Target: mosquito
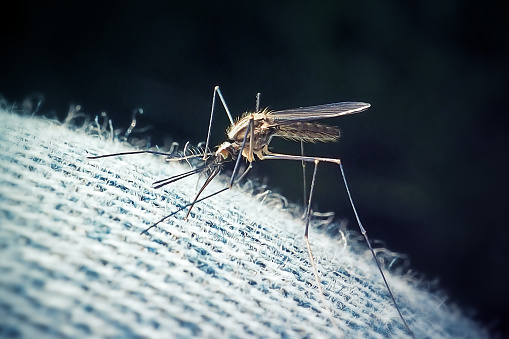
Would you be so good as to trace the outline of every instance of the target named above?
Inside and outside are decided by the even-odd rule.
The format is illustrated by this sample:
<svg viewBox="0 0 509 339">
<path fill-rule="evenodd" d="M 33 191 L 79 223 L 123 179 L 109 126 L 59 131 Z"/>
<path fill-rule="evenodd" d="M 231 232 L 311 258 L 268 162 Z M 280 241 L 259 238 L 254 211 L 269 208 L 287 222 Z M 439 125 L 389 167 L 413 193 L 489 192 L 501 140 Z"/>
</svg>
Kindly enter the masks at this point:
<svg viewBox="0 0 509 339">
<path fill-rule="evenodd" d="M 271 152 L 268 147 L 273 137 L 279 137 L 301 142 L 301 153 L 303 153 L 302 142 L 333 142 L 339 139 L 340 133 L 337 127 L 320 124 L 313 121 L 359 113 L 368 109 L 372 105 L 362 102 L 342 102 L 275 111 L 259 108 L 259 94 L 257 99 L 255 112 L 247 112 L 235 123 L 218 85 L 213 92 L 211 112 L 206 143 L 203 153 L 180 157 L 176 157 L 171 153 L 145 150 L 110 154 L 87 157 L 93 159 L 116 156 L 147 153 L 168 156 L 167 161 L 182 161 L 192 158 L 201 157 L 205 164 L 187 172 L 154 182 L 154 188 L 159 188 L 187 177 L 208 171 L 208 176 L 196 195 L 193 201 L 164 217 L 140 233 L 147 234 L 150 229 L 188 207 L 187 218 L 195 204 L 230 189 L 244 178 L 252 168 L 252 163 L 257 160 L 288 160 L 301 161 L 304 169 L 304 163 L 309 162 L 314 163 L 314 167 L 307 201 L 304 193 L 306 205 L 304 238 L 317 285 L 324 307 L 328 310 L 332 323 L 335 325 L 331 311 L 327 307 L 308 237 L 313 194 L 318 164 L 322 162 L 335 164 L 339 167 L 349 200 L 358 225 L 372 255 L 398 314 L 409 334 L 414 337 L 413 333 L 402 314 L 375 253 L 364 227 L 356 210 L 343 167 L 340 159 L 299 155 L 281 154 Z M 219 145 L 214 153 L 209 150 L 209 144 L 216 100 L 216 95 L 220 99 L 230 122 L 227 132 L 228 140 Z M 227 187 L 201 198 L 200 197 L 207 186 L 221 171 L 223 165 L 230 162 L 236 162 Z M 239 177 L 240 161 L 244 158 L 248 163 L 247 167 Z"/>
</svg>

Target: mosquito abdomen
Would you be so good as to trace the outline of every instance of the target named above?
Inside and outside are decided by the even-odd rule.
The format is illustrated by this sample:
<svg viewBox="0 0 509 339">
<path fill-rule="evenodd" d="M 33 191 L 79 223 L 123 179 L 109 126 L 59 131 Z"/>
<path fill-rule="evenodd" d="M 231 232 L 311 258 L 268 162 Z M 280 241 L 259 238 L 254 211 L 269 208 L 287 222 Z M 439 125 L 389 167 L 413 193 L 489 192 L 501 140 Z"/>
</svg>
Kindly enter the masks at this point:
<svg viewBox="0 0 509 339">
<path fill-rule="evenodd" d="M 277 126 L 277 132 L 273 135 L 297 141 L 312 142 L 331 142 L 336 141 L 340 136 L 340 132 L 338 128 L 334 126 L 329 126 L 321 124 L 305 122 L 299 122 L 297 123 Z"/>
</svg>

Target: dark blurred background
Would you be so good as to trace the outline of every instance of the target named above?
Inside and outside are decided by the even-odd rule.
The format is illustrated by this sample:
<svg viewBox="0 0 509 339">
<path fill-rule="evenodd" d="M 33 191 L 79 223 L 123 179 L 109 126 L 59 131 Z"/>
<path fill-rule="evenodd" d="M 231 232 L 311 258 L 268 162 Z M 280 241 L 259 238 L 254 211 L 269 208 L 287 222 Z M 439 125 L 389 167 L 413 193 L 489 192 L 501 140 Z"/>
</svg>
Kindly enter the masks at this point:
<svg viewBox="0 0 509 339">
<path fill-rule="evenodd" d="M 199 2 L 105 2 L 75 1 L 13 2 L 2 10 L 0 60 L 0 94 L 11 103 L 45 97 L 39 114 L 65 116 L 71 104 L 80 104 L 83 111 L 93 116 L 106 111 L 116 127 L 128 127 L 133 109 L 141 107 L 146 113 L 138 119 L 139 126 L 151 126 L 152 142 L 161 144 L 167 135 L 178 141 L 196 143 L 205 140 L 213 88 L 219 84 L 234 116 L 255 107 L 255 93 L 262 92 L 262 106 L 280 109 L 342 101 L 368 101 L 373 107 L 365 113 L 326 121 L 341 128 L 343 135 L 339 143 L 306 145 L 306 154 L 341 158 L 360 214 L 371 238 L 381 240 L 389 249 L 410 255 L 411 267 L 432 280 L 438 278 L 451 303 L 458 304 L 494 331 L 505 335 L 509 333 L 508 252 L 508 131 L 506 98 L 508 93 L 508 3 L 503 1 L 366 1 L 359 2 L 325 1 L 321 2 L 261 1 L 243 4 L 219 1 Z M 337 167 L 324 165 L 319 168 L 315 206 L 322 211 L 335 211 L 338 217 L 350 219 L 349 227 L 357 230 Z M 257 165 L 253 175 L 297 203 L 302 200 L 300 163 L 266 162 Z M 228 121 L 221 108 L 215 118 L 213 144 L 221 144 Z M 273 143 L 273 150 L 298 154 L 299 144 L 286 141 Z"/>
</svg>

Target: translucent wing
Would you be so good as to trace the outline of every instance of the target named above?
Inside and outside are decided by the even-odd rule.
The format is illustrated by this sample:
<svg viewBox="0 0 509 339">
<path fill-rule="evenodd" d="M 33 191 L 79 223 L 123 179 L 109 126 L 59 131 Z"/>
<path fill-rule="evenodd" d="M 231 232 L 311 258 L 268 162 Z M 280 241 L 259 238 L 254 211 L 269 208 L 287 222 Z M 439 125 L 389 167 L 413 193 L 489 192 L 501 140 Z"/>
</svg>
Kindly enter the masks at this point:
<svg viewBox="0 0 509 339">
<path fill-rule="evenodd" d="M 340 103 L 335 103 L 313 106 L 270 112 L 266 116 L 269 124 L 280 125 L 292 124 L 300 122 L 305 122 L 351 114 L 359 113 L 369 108 L 371 104 L 360 102 L 338 102 Z"/>
</svg>

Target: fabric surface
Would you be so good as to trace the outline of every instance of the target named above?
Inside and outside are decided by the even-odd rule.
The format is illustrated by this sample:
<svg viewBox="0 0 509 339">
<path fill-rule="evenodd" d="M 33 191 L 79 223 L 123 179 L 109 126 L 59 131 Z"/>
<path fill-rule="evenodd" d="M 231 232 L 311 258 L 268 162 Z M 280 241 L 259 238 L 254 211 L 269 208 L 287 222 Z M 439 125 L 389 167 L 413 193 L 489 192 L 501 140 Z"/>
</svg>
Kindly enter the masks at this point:
<svg viewBox="0 0 509 339">
<path fill-rule="evenodd" d="M 196 205 L 187 220 L 183 211 L 151 230 L 149 235 L 140 235 L 140 231 L 195 198 L 197 177 L 184 179 L 160 189 L 152 189 L 151 182 L 189 170 L 188 164 L 166 163 L 163 157 L 140 155 L 88 160 L 85 156 L 134 150 L 128 146 L 107 137 L 106 129 L 97 135 L 53 121 L 0 112 L 0 337 L 37 338 L 183 338 L 192 337 L 215 338 L 326 338 L 330 337 L 363 338 L 408 337 L 370 254 L 360 242 L 329 238 L 311 226 L 310 239 L 326 298 L 339 330 L 332 325 L 318 295 L 303 237 L 304 222 L 285 208 L 283 200 L 236 187 Z M 455 308 L 444 305 L 442 299 L 417 286 L 410 279 L 387 273 L 388 279 L 404 315 L 417 338 L 482 338 L 489 335 Z M 225 187 L 228 178 L 219 176 L 210 186 L 209 193 Z"/>
</svg>

